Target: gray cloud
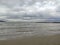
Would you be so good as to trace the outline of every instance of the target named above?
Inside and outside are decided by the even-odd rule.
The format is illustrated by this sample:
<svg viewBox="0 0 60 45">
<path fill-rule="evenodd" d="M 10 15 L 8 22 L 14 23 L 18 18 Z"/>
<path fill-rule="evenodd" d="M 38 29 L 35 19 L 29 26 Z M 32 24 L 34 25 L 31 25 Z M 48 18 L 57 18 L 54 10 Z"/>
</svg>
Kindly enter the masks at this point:
<svg viewBox="0 0 60 45">
<path fill-rule="evenodd" d="M 7 19 L 16 19 L 14 20 L 19 19 L 33 19 L 31 20 L 36 19 L 47 19 L 53 17 L 51 18 L 56 17 L 60 17 L 59 13 L 60 15 L 60 8 L 59 10 L 60 6 L 60 1 L 58 0 L 0 0 L 0 18 L 4 19 L 2 18 Z"/>
</svg>

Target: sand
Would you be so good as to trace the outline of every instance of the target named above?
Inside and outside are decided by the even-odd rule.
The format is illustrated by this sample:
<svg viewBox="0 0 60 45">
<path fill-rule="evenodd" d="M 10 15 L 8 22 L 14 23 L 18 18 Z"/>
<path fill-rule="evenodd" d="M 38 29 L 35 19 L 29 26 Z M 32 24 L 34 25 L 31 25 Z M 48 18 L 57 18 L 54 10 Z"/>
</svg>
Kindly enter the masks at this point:
<svg viewBox="0 0 60 45">
<path fill-rule="evenodd" d="M 2 40 L 0 41 L 0 45 L 60 45 L 60 34 L 56 35 L 44 36 L 38 37 L 40 36 L 34 36 L 26 38 L 21 38 L 23 39 L 19 38 L 18 38 L 10 40 Z"/>
</svg>

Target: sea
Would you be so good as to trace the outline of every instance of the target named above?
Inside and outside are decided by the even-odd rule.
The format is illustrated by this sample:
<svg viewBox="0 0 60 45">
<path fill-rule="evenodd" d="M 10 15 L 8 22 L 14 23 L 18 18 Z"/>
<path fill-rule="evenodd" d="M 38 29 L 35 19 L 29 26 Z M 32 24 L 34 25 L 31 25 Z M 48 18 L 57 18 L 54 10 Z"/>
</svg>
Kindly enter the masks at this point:
<svg viewBox="0 0 60 45">
<path fill-rule="evenodd" d="M 4 40 L 18 38 L 27 37 L 36 36 L 40 36 L 51 35 L 60 34 L 60 23 L 42 23 L 28 22 L 0 22 L 0 40 Z"/>
</svg>

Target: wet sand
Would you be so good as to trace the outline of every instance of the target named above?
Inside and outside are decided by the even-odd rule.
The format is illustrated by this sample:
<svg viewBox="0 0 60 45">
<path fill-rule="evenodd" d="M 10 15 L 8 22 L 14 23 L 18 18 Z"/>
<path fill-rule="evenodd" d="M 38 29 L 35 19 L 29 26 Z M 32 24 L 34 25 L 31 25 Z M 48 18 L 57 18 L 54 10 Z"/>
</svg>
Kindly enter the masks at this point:
<svg viewBox="0 0 60 45">
<path fill-rule="evenodd" d="M 24 23 L 16 22 L 18 23 L 11 22 L 7 23 L 9 22 L 5 23 L 0 23 L 0 45 L 60 45 L 60 22 L 59 24 L 51 23 Z M 12 38 L 12 39 L 11 40 L 11 38 Z M 13 39 L 14 38 L 16 39 Z M 7 41 L 7 39 L 8 39 L 8 40 Z"/>
<path fill-rule="evenodd" d="M 23 39 L 19 38 L 8 40 L 2 40 L 0 41 L 0 45 L 60 45 L 60 34 L 56 35 L 44 36 L 38 37 L 40 36 L 34 36 L 26 38 L 21 38 Z"/>
</svg>

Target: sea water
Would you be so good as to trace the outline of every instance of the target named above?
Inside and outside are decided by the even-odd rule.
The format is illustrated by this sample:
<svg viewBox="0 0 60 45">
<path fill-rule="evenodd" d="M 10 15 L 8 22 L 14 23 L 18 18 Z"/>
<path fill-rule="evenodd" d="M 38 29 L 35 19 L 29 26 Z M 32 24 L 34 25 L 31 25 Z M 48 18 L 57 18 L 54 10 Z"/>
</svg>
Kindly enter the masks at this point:
<svg viewBox="0 0 60 45">
<path fill-rule="evenodd" d="M 60 34 L 60 23 L 40 23 L 26 22 L 0 22 L 0 40 L 12 39 L 18 37 L 23 37 L 36 36 L 40 36 L 47 35 Z"/>
</svg>

